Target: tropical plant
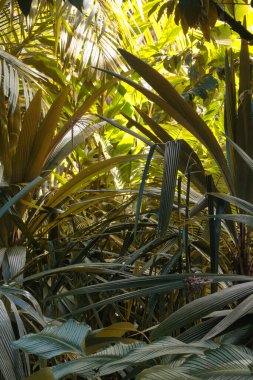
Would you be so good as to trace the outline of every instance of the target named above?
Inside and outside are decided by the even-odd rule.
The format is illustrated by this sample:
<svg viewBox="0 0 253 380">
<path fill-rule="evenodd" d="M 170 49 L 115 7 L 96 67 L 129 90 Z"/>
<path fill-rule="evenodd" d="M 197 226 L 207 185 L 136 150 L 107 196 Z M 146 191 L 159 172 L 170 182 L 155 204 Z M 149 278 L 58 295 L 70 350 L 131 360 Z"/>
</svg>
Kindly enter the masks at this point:
<svg viewBox="0 0 253 380">
<path fill-rule="evenodd" d="M 68 375 L 97 378 L 118 372 L 127 378 L 228 378 L 232 371 L 238 378 L 250 378 L 252 357 L 250 336 L 252 329 L 250 322 L 252 287 L 251 264 L 250 227 L 252 223 L 252 196 L 249 187 L 242 188 L 240 184 L 247 176 L 251 187 L 251 93 L 249 52 L 244 41 L 241 48 L 238 104 L 236 108 L 237 56 L 227 52 L 214 40 L 220 32 L 220 41 L 229 35 L 237 50 L 238 44 L 230 30 L 219 23 L 209 32 L 209 26 L 218 18 L 209 14 L 206 26 L 202 23 L 207 4 L 210 10 L 221 8 L 220 2 L 205 2 L 197 9 L 195 22 L 186 18 L 185 9 L 187 2 L 179 1 L 177 8 L 184 30 L 200 21 L 205 37 L 210 37 L 210 42 L 204 42 L 202 34 L 196 29 L 184 36 L 180 26 L 176 27 L 172 18 L 162 16 L 165 9 L 171 14 L 174 2 L 161 3 L 155 0 L 132 2 L 94 2 L 82 10 L 79 3 L 74 1 L 74 8 L 66 2 L 19 2 L 26 20 L 15 3 L 10 16 L 6 1 L 1 2 L 1 21 L 9 26 L 0 36 L 2 53 L 0 59 L 3 68 L 1 86 L 1 209 L 1 328 L 4 344 L 4 353 L 0 360 L 2 378 L 16 380 L 30 375 L 31 368 L 40 369 L 29 378 L 61 378 Z M 230 3 L 225 5 L 224 16 L 239 9 Z M 222 90 L 225 86 L 225 126 L 223 130 Z M 33 354 L 22 363 L 24 355 L 12 347 Z M 139 42 L 138 54 L 143 60 L 132 54 Z M 213 358 L 219 358 L 219 364 L 211 365 Z M 238 26 L 241 31 L 247 31 L 246 24 Z M 122 59 L 116 49 L 117 44 L 128 50 L 119 49 Z M 10 342 L 19 338 L 13 347 Z"/>
<path fill-rule="evenodd" d="M 47 360 L 60 355 L 76 356 L 72 360 L 65 363 L 60 363 L 50 368 L 46 367 L 33 374 L 29 379 L 38 379 L 45 375 L 49 379 L 60 379 L 64 376 L 75 373 L 83 378 L 96 378 L 117 372 L 123 373 L 123 377 L 141 379 L 224 379 L 231 378 L 250 379 L 252 375 L 252 350 L 229 343 L 219 344 L 208 341 L 200 341 L 186 342 L 170 337 L 164 337 L 150 343 L 138 342 L 125 344 L 119 343 L 101 350 L 103 343 L 99 343 L 100 350 L 88 355 L 89 342 L 108 342 L 108 332 L 110 340 L 127 340 L 120 337 L 128 331 L 137 331 L 131 324 L 116 324 L 97 331 L 90 331 L 86 323 L 78 324 L 72 319 L 59 326 L 49 326 L 39 333 L 25 336 L 14 344 L 15 348 L 20 348 L 26 352 L 36 354 L 40 357 Z M 226 340 L 226 334 L 223 339 Z"/>
</svg>

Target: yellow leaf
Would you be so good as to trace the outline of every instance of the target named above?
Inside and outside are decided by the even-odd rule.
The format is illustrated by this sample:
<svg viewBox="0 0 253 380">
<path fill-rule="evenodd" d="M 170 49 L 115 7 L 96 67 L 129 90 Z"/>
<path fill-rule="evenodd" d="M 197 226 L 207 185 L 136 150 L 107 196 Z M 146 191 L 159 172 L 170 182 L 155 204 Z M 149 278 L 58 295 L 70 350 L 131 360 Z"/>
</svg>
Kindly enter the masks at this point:
<svg viewBox="0 0 253 380">
<path fill-rule="evenodd" d="M 120 323 L 115 323 L 103 329 L 96 334 L 96 337 L 122 337 L 126 332 L 130 331 L 134 331 L 136 332 L 137 330 L 132 323 L 126 322 L 118 322 Z"/>
</svg>

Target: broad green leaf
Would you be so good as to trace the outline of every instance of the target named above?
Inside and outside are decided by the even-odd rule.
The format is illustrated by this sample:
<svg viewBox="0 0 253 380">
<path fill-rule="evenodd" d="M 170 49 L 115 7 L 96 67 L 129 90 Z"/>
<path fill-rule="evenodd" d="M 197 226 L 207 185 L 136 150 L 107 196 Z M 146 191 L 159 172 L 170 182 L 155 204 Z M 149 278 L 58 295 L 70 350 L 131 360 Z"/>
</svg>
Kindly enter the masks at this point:
<svg viewBox="0 0 253 380">
<path fill-rule="evenodd" d="M 211 349 L 205 352 L 204 355 L 198 356 L 194 355 L 185 359 L 185 362 L 177 364 L 177 361 L 173 366 L 166 365 L 152 367 L 143 371 L 137 376 L 137 380 L 147 379 L 148 380 L 165 379 L 163 380 L 177 379 L 202 380 L 206 379 L 213 380 L 247 380 L 251 378 L 251 372 L 252 354 L 238 347 L 232 346 L 222 346 L 217 348 Z"/>
<path fill-rule="evenodd" d="M 69 374 L 78 374 L 85 377 L 94 377 L 98 375 L 98 370 L 104 365 L 118 359 L 123 358 L 137 347 L 145 345 L 142 343 L 135 343 L 131 344 L 118 344 L 107 348 L 95 354 L 79 359 L 75 360 L 62 364 L 52 367 L 53 374 L 57 380 Z"/>
<path fill-rule="evenodd" d="M 150 368 L 146 369 L 139 374 L 136 378 L 136 380 L 198 380 L 201 378 L 193 376 L 192 376 L 184 372 L 187 372 L 182 368 L 168 368 L 167 366 L 163 365 L 155 365 L 157 366 L 153 366 Z"/>
<path fill-rule="evenodd" d="M 192 345 L 183 343 L 171 337 L 168 337 L 161 340 L 142 346 L 136 348 L 131 351 L 124 357 L 120 359 L 111 362 L 101 367 L 99 373 L 101 376 L 122 370 L 127 367 L 132 365 L 136 363 L 141 363 L 167 355 L 186 355 L 191 354 L 201 355 L 206 350 L 206 346 L 200 344 L 197 346 L 193 344 Z"/>
<path fill-rule="evenodd" d="M 183 368 L 187 370 L 187 373 L 194 375 L 202 379 L 224 380 L 229 379 L 247 380 L 252 378 L 252 361 L 253 357 L 251 352 L 246 352 L 243 348 L 227 345 L 229 346 L 222 346 L 215 349 L 207 351 L 204 356 L 200 357 L 189 357 L 183 365 Z"/>
<path fill-rule="evenodd" d="M 220 321 L 222 317 L 213 317 L 197 324 L 193 326 L 177 336 L 177 340 L 178 339 L 186 343 L 192 342 L 199 341 Z"/>
<path fill-rule="evenodd" d="M 88 357 L 80 359 L 74 360 L 61 364 L 52 367 L 52 372 L 55 380 L 59 380 L 68 375 L 72 375 L 74 374 L 79 375 L 85 378 L 96 378 L 99 367 L 105 363 L 109 362 L 113 359 L 109 356 L 105 358 L 103 357 Z"/>
<path fill-rule="evenodd" d="M 5 258 L 3 264 L 3 276 L 5 281 L 11 280 L 9 279 L 14 276 L 23 269 L 26 261 L 26 251 L 27 251 L 26 247 L 22 246 L 17 246 L 13 247 L 8 247 L 5 253 Z M 23 275 L 22 274 L 18 277 L 21 279 Z"/>
<path fill-rule="evenodd" d="M 45 327 L 45 321 L 41 311 L 41 309 L 38 302 L 37 301 L 29 292 L 19 288 L 13 286 L 9 286 L 3 285 L 4 286 L 0 286 L 0 293 L 1 297 L 5 297 L 9 299 L 10 302 L 14 304 L 21 309 L 28 315 L 34 318 L 34 320 L 38 322 L 41 326 Z"/>
<path fill-rule="evenodd" d="M 13 347 L 21 349 L 26 352 L 35 354 L 42 358 L 47 359 L 51 358 L 55 356 L 60 355 L 64 353 L 75 353 L 80 355 L 84 354 L 82 347 L 83 342 L 88 333 L 89 329 L 88 325 L 84 323 L 79 323 L 73 320 L 68 320 L 68 321 L 59 326 L 48 326 L 43 329 L 40 333 L 34 334 L 29 334 L 21 338 L 17 341 L 13 343 Z"/>
<path fill-rule="evenodd" d="M 33 319 L 42 326 L 44 327 L 45 325 L 45 320 L 40 309 L 37 307 L 34 307 L 38 305 L 32 305 L 20 297 L 18 297 L 11 292 L 1 291 L 11 304 L 13 309 L 15 308 L 21 312 L 32 318 Z M 19 317 L 19 315 L 16 315 L 16 321 Z M 24 334 L 19 334 L 21 335 L 25 334 L 23 333 Z"/>
<path fill-rule="evenodd" d="M 229 327 L 239 319 L 253 310 L 253 295 L 250 295 L 234 309 L 223 319 L 204 336 L 203 340 L 208 340 L 219 334 L 225 330 Z"/>
<path fill-rule="evenodd" d="M 186 326 L 191 323 L 198 319 L 199 319 L 215 310 L 219 310 L 230 303 L 238 300 L 247 296 L 251 294 L 253 290 L 253 281 L 248 283 L 235 285 L 233 286 L 195 300 L 183 306 L 162 322 L 152 331 L 151 336 L 152 340 L 160 338 L 167 335 L 176 330 Z"/>
</svg>

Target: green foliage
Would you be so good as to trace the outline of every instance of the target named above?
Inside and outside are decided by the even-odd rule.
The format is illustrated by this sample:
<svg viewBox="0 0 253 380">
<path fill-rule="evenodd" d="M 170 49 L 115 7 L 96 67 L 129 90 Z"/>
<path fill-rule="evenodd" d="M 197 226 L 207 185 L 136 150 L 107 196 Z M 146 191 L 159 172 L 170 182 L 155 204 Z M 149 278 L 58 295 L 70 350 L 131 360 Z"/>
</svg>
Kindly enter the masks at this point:
<svg viewBox="0 0 253 380">
<path fill-rule="evenodd" d="M 58 327 L 48 327 L 38 334 L 31 336 L 26 336 L 14 343 L 15 347 L 31 352 L 46 358 L 51 358 L 64 352 L 69 353 L 78 353 L 78 358 L 66 363 L 56 365 L 52 367 L 52 378 L 59 379 L 69 374 L 77 374 L 83 377 L 90 377 L 95 378 L 121 371 L 130 366 L 139 372 L 137 379 L 153 379 L 157 378 L 166 379 L 178 378 L 193 379 L 220 379 L 231 378 L 250 379 L 252 372 L 252 350 L 231 345 L 219 345 L 212 343 L 204 342 L 184 343 L 174 338 L 169 337 L 150 343 L 117 344 L 89 356 L 81 349 L 80 342 L 87 337 L 87 327 L 70 320 Z M 147 363 L 155 362 L 159 357 L 161 365 L 151 366 Z M 150 368 L 143 370 L 146 366 Z M 40 371 L 36 374 L 40 376 Z"/>
<path fill-rule="evenodd" d="M 0 2 L 0 161 L 0 281 L 0 326 L 3 348 L 0 357 L 0 378 L 6 380 L 77 377 L 98 379 L 109 376 L 143 379 L 246 379 L 252 377 L 252 243 L 252 123 L 250 60 L 251 49 L 244 40 L 239 47 L 238 34 L 251 38 L 245 24 L 235 23 L 246 11 L 250 21 L 252 17 L 249 5 L 208 1 L 118 1 L 70 2 L 35 1 L 14 3 L 10 13 L 8 0 Z M 234 52 L 228 52 L 223 44 L 232 45 Z M 228 25 L 218 23 L 222 16 Z"/>
</svg>

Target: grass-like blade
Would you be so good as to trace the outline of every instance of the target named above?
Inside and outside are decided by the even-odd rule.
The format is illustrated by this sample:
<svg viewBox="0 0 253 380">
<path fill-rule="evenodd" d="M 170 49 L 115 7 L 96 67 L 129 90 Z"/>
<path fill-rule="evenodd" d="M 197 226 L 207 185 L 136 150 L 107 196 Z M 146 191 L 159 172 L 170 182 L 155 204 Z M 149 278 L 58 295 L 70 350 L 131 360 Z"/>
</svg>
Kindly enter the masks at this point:
<svg viewBox="0 0 253 380">
<path fill-rule="evenodd" d="M 160 237 L 165 236 L 173 207 L 175 190 L 181 149 L 181 139 L 176 141 L 169 141 L 166 145 L 164 156 L 164 166 L 160 205 L 158 227 L 158 233 Z"/>
</svg>

